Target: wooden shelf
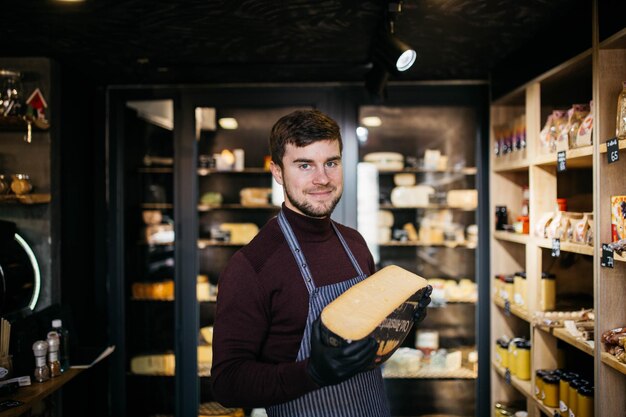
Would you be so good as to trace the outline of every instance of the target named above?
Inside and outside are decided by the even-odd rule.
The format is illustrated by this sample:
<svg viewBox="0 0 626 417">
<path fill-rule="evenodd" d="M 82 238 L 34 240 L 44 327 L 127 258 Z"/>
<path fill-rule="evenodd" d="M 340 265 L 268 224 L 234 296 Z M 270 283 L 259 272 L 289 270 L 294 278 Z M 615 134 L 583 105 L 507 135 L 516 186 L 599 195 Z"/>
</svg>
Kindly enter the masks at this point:
<svg viewBox="0 0 626 417">
<path fill-rule="evenodd" d="M 555 337 L 584 352 L 591 356 L 594 356 L 594 348 L 590 345 L 584 341 L 577 338 L 569 333 L 566 329 L 562 328 L 550 328 L 543 326 L 535 326 L 545 332 L 551 334 Z"/>
<path fill-rule="evenodd" d="M 599 144 L 599 152 L 604 154 L 605 153 L 607 152 L 607 147 L 606 142 Z M 626 139 L 621 139 L 623 140 L 619 140 L 618 145 L 619 149 L 626 149 Z"/>
<path fill-rule="evenodd" d="M 561 415 L 557 413 L 559 413 L 559 409 L 546 406 L 543 402 L 535 398 L 534 397 L 535 402 L 537 405 L 542 411 L 542 412 L 551 417 L 557 415 Z"/>
<path fill-rule="evenodd" d="M 46 130 L 50 128 L 49 124 L 43 122 L 38 120 L 34 120 L 25 116 L 0 116 L 0 131 L 27 131 L 28 121 L 29 119 L 31 122 L 31 128 L 34 130 Z"/>
<path fill-rule="evenodd" d="M 601 355 L 601 361 L 605 364 L 618 371 L 625 375 L 626 375 L 626 364 L 623 363 L 617 360 L 614 356 L 607 352 L 602 352 Z"/>
<path fill-rule="evenodd" d="M 51 194 L 47 193 L 41 194 L 33 194 L 17 195 L 13 194 L 5 195 L 0 195 L 0 203 L 19 203 L 27 205 L 46 204 L 51 202 Z"/>
<path fill-rule="evenodd" d="M 622 30 L 611 36 L 600 43 L 600 49 L 626 49 L 626 29 L 622 29 Z"/>
<path fill-rule="evenodd" d="M 529 399 L 535 399 L 535 398 L 532 392 L 531 385 L 531 381 L 525 381 L 520 379 L 513 375 L 511 375 L 510 378 L 511 382 L 509 383 Z M 506 369 L 503 368 L 492 362 L 492 366 L 501 377 L 505 378 L 506 373 Z"/>
<path fill-rule="evenodd" d="M 198 211 L 202 212 L 206 212 L 216 210 L 278 210 L 282 207 L 269 204 L 263 205 L 251 206 L 247 206 L 239 204 L 224 204 L 217 206 L 213 206 L 201 204 L 198 204 Z"/>
<path fill-rule="evenodd" d="M 517 243 L 523 244 L 527 244 L 530 240 L 529 235 L 503 231 L 493 231 L 493 237 L 499 240 Z"/>
<path fill-rule="evenodd" d="M 21 387 L 13 394 L 7 397 L 2 397 L 1 399 L 8 399 L 17 400 L 23 402 L 24 404 L 14 408 L 4 411 L 0 415 L 3 417 L 13 417 L 21 415 L 31 409 L 32 405 L 42 400 L 56 391 L 84 370 L 84 369 L 71 368 L 60 376 L 41 383 L 35 382 L 31 375 L 31 386 Z"/>
<path fill-rule="evenodd" d="M 588 146 L 584 147 L 572 149 L 566 151 L 566 168 L 591 168 L 593 164 L 593 146 Z M 539 155 L 533 160 L 533 165 L 546 166 L 556 166 L 557 162 L 557 154 L 555 153 Z"/>
<path fill-rule="evenodd" d="M 471 208 L 453 207 L 443 204 L 431 204 L 424 206 L 419 206 L 401 207 L 395 206 L 392 204 L 380 204 L 379 209 L 398 210 L 406 210 L 425 209 L 444 210 L 448 209 L 450 210 L 471 211 L 475 211 L 477 208 Z"/>
<path fill-rule="evenodd" d="M 143 203 L 142 205 L 141 203 L 141 208 L 145 209 L 160 210 L 169 210 L 174 208 L 173 204 L 169 203 Z"/>
<path fill-rule="evenodd" d="M 620 262 L 626 262 L 626 255 L 619 255 L 616 253 L 614 253 L 614 260 Z"/>
<path fill-rule="evenodd" d="M 560 244 L 560 250 L 563 252 L 568 252 L 580 254 L 584 255 L 593 256 L 594 254 L 594 247 L 592 246 L 561 241 Z M 548 239 L 537 238 L 536 241 L 538 246 L 543 248 L 550 249 L 552 248 L 552 241 Z"/>
<path fill-rule="evenodd" d="M 270 171 L 260 167 L 256 168 L 250 167 L 252 168 L 246 168 L 240 171 L 230 170 L 220 170 L 205 168 L 198 168 L 196 173 L 200 176 L 205 176 L 219 174 L 265 174 L 270 175 L 271 173 Z"/>
<path fill-rule="evenodd" d="M 529 166 L 529 162 L 527 158 L 517 160 L 509 161 L 503 160 L 507 157 L 499 157 L 494 160 L 494 165 L 493 172 L 500 173 L 513 172 L 517 172 L 521 171 L 528 170 Z"/>
<path fill-rule="evenodd" d="M 531 319 L 527 310 L 520 307 L 514 304 L 510 304 L 510 308 L 509 310 L 512 314 L 525 321 L 530 323 Z M 498 297 L 493 297 L 494 304 L 503 309 L 505 309 L 505 302 L 502 298 Z"/>
</svg>

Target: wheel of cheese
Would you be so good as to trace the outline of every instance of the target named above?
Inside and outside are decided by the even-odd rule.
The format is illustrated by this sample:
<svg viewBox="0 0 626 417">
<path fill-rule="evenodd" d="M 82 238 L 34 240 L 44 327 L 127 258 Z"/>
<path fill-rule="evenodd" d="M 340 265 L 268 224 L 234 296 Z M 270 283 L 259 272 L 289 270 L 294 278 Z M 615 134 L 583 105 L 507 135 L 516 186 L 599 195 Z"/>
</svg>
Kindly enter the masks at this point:
<svg viewBox="0 0 626 417">
<path fill-rule="evenodd" d="M 374 364 L 382 363 L 399 347 L 411 329 L 413 322 L 413 316 L 424 290 L 428 284 L 425 279 L 411 272 L 397 266 L 391 265 L 384 268 L 349 289 L 324 308 L 321 314 L 322 333 L 327 344 L 331 346 L 339 346 L 371 336 L 377 340 L 379 345 L 378 352 Z"/>
<path fill-rule="evenodd" d="M 402 154 L 394 152 L 375 152 L 364 155 L 364 161 L 371 163 L 375 165 L 379 171 L 387 171 L 402 170 L 404 167 L 404 157 Z"/>
</svg>

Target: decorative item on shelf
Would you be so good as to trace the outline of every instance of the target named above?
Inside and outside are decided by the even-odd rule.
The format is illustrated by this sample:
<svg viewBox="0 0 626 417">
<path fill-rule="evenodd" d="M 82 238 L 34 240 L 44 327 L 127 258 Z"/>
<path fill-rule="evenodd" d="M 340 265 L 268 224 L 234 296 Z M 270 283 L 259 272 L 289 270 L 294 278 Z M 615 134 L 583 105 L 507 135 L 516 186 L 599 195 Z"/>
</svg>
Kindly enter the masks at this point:
<svg viewBox="0 0 626 417">
<path fill-rule="evenodd" d="M 616 123 L 616 137 L 619 139 L 626 139 L 626 81 L 622 81 L 622 90 L 619 95 L 617 100 Z"/>
<path fill-rule="evenodd" d="M 48 106 L 46 101 L 41 92 L 39 88 L 36 88 L 31 94 L 26 101 L 27 108 L 26 113 L 27 120 L 31 121 L 37 128 L 42 129 L 47 129 L 50 127 L 49 122 L 46 117 L 46 110 Z"/>
<path fill-rule="evenodd" d="M 507 206 L 496 206 L 495 209 L 495 214 L 496 218 L 495 225 L 496 230 L 505 230 L 505 225 L 509 224 L 508 223 L 508 217 Z"/>
<path fill-rule="evenodd" d="M 614 196 L 611 196 L 611 233 L 612 241 L 616 242 L 623 239 L 626 239 L 626 195 L 618 195 Z"/>
</svg>

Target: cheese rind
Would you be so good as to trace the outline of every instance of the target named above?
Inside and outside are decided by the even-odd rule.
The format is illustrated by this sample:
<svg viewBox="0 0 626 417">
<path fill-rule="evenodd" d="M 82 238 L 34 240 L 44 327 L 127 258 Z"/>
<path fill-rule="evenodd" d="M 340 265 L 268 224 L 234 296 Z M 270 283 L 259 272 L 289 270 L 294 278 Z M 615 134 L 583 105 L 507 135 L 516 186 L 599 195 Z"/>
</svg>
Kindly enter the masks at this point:
<svg viewBox="0 0 626 417">
<path fill-rule="evenodd" d="M 404 269 L 397 266 L 392 265 L 386 267 L 359 283 L 354 285 L 324 308 L 321 314 L 322 332 L 328 345 L 337 346 L 370 336 L 374 337 L 379 344 L 378 354 L 375 363 L 381 363 L 389 357 L 406 337 L 412 326 L 414 313 L 428 283 L 425 279 Z"/>
</svg>

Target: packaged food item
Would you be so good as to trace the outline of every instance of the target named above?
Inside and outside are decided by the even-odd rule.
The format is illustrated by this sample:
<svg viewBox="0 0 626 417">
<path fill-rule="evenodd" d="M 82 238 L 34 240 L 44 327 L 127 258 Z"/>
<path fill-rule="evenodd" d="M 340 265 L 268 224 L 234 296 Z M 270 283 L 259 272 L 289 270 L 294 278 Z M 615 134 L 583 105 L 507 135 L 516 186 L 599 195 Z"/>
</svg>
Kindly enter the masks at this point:
<svg viewBox="0 0 626 417">
<path fill-rule="evenodd" d="M 559 404 L 559 385 L 560 377 L 556 375 L 546 375 L 543 380 L 543 382 L 545 397 L 543 400 L 544 405 L 556 408 Z"/>
<path fill-rule="evenodd" d="M 611 231 L 612 241 L 615 242 L 626 238 L 626 195 L 620 195 L 616 196 L 611 196 Z"/>
<path fill-rule="evenodd" d="M 553 115 L 551 113 L 547 118 L 546 122 L 544 126 L 541 130 L 539 134 L 539 138 L 541 147 L 541 153 L 548 153 L 552 152 L 553 141 L 551 137 L 551 131 L 553 127 L 554 123 Z"/>
<path fill-rule="evenodd" d="M 427 169 L 432 169 L 434 170 L 438 169 L 439 165 L 439 161 L 441 157 L 441 152 L 438 150 L 426 149 L 424 156 L 424 168 Z"/>
<path fill-rule="evenodd" d="M 406 223 L 402 228 L 406 231 L 407 235 L 409 241 L 418 241 L 418 234 L 416 229 L 413 223 Z"/>
<path fill-rule="evenodd" d="M 619 139 L 626 139 L 626 81 L 622 81 L 622 90 L 618 97 L 617 105 L 616 118 L 616 137 Z"/>
<path fill-rule="evenodd" d="M 550 130 L 550 139 L 552 142 L 551 152 L 567 150 L 569 146 L 568 125 L 569 115 L 569 111 L 561 110 L 553 110 L 553 124 Z"/>
<path fill-rule="evenodd" d="M 592 143 L 593 120 L 593 101 L 590 101 L 589 107 L 590 111 L 580 124 L 576 137 L 576 147 L 590 146 L 593 142 Z"/>
<path fill-rule="evenodd" d="M 580 146 L 577 139 L 578 131 L 581 124 L 590 111 L 589 105 L 585 104 L 574 104 L 568 112 L 569 117 L 568 120 L 568 138 L 569 148 L 572 149 Z"/>
<path fill-rule="evenodd" d="M 423 207 L 429 205 L 429 196 L 435 192 L 434 188 L 426 185 L 419 185 L 415 186 L 399 186 L 392 189 L 390 198 L 393 205 L 397 207 Z"/>
<path fill-rule="evenodd" d="M 561 239 L 564 233 L 566 225 L 566 219 L 562 212 L 558 211 L 554 216 L 548 227 L 546 229 L 546 237 L 549 239 Z"/>
<path fill-rule="evenodd" d="M 392 212 L 388 210 L 379 210 L 378 213 L 378 226 L 381 227 L 392 227 L 394 223 L 394 217 L 393 212 Z"/>
<path fill-rule="evenodd" d="M 539 219 L 535 225 L 535 236 L 541 238 L 545 238 L 546 236 L 547 229 L 551 222 L 554 212 L 547 212 L 540 215 Z"/>
<path fill-rule="evenodd" d="M 552 273 L 543 272 L 541 279 L 541 290 L 540 309 L 543 311 L 549 311 L 555 309 L 556 289 L 556 275 Z"/>
</svg>

